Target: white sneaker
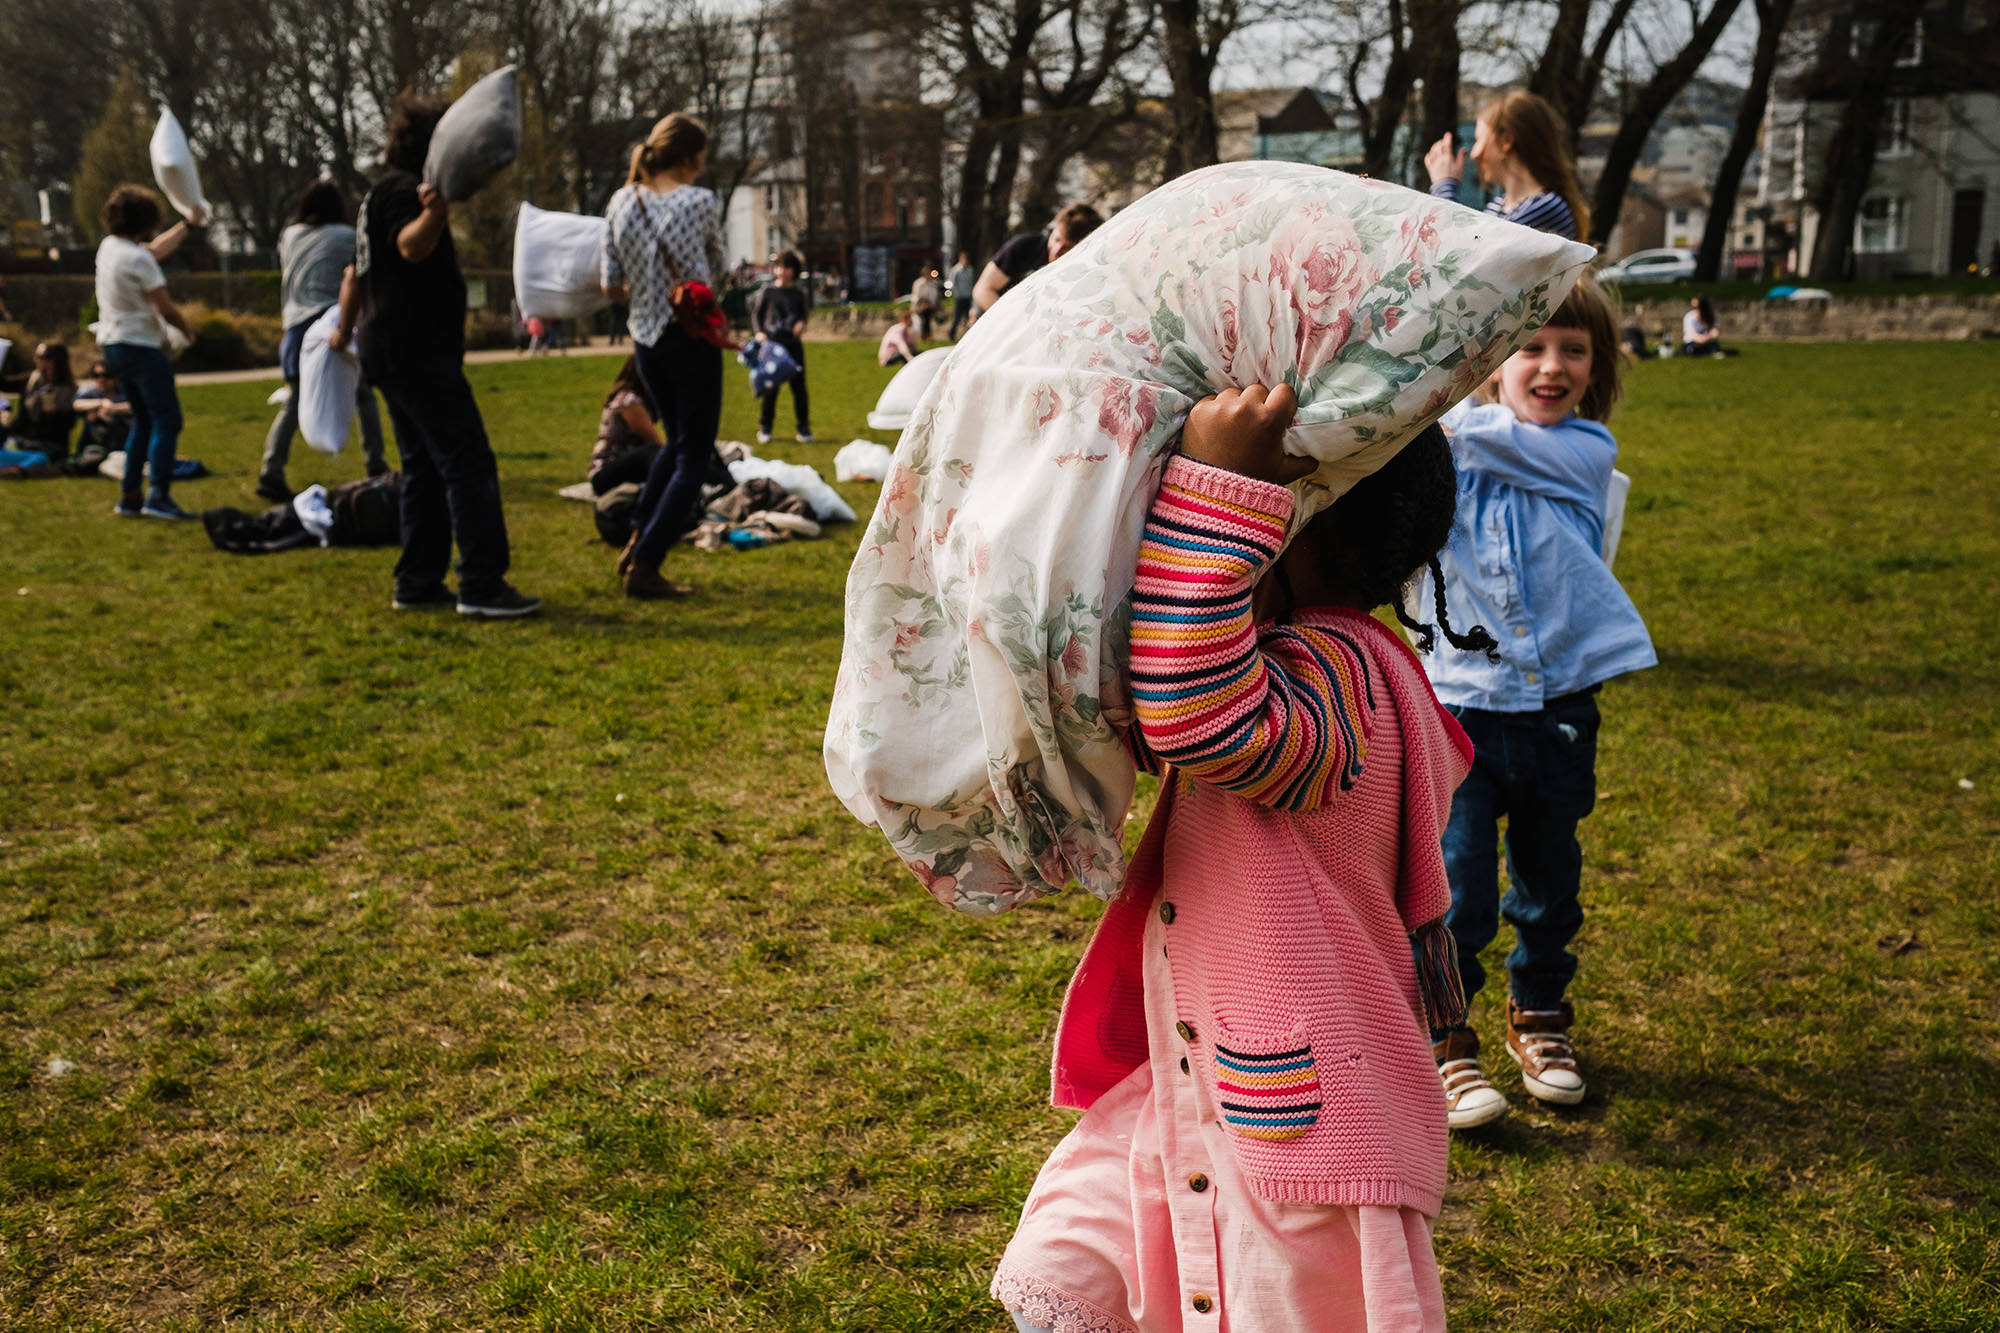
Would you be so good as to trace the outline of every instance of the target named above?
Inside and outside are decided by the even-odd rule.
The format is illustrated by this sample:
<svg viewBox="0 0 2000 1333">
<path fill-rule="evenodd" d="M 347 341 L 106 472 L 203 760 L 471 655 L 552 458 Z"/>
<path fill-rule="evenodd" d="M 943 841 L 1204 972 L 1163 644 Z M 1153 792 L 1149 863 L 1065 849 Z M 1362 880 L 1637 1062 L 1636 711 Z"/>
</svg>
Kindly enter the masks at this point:
<svg viewBox="0 0 2000 1333">
<path fill-rule="evenodd" d="M 770 431 L 760 429 L 757 433 L 757 440 L 759 444 L 767 444 L 771 443 L 773 436 Z"/>
<path fill-rule="evenodd" d="M 1432 1043 L 1446 1099 L 1448 1128 L 1465 1129 L 1487 1124 L 1507 1114 L 1509 1108 L 1504 1096 L 1489 1083 L 1478 1058 L 1478 1038 L 1468 1027 L 1450 1031 L 1442 1041 Z"/>
</svg>

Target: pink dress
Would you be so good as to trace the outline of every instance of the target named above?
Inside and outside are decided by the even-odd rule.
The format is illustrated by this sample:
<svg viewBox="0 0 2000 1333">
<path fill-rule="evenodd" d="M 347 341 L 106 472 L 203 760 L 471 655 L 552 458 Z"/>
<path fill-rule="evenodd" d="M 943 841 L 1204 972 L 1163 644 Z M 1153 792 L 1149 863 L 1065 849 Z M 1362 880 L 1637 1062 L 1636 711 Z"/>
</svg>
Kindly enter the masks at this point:
<svg viewBox="0 0 2000 1333">
<path fill-rule="evenodd" d="M 1288 626 L 1253 626 L 1248 593 L 1277 550 L 1291 504 L 1287 491 L 1175 459 L 1148 522 L 1133 613 L 1133 696 L 1146 748 L 1175 766 L 1120 897 L 1109 907 L 1066 997 L 1055 1064 L 1056 1101 L 1087 1109 L 1042 1169 L 993 1282 L 994 1297 L 1030 1324 L 1064 1333 L 1200 1330 L 1273 1333 L 1443 1329 L 1445 1311 L 1429 1233 L 1445 1180 L 1443 1105 L 1416 990 L 1408 933 L 1449 904 L 1437 836 L 1470 751 L 1400 638 L 1359 612 L 1310 611 Z"/>
</svg>

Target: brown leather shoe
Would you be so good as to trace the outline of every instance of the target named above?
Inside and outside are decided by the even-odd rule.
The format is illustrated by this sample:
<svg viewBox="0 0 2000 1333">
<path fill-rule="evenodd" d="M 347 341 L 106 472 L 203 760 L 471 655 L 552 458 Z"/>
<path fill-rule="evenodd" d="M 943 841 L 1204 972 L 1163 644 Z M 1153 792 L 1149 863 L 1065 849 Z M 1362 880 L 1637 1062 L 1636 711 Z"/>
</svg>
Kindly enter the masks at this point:
<svg viewBox="0 0 2000 1333">
<path fill-rule="evenodd" d="M 630 571 L 633 564 L 634 554 L 640 535 L 639 530 L 635 527 L 617 560 L 616 573 L 622 580 Z"/>
<path fill-rule="evenodd" d="M 657 565 L 645 565 L 634 562 L 625 574 L 623 586 L 625 595 L 630 598 L 650 600 L 668 599 L 685 597 L 691 594 L 691 588 L 673 583 L 662 576 Z"/>
<path fill-rule="evenodd" d="M 1540 1101 L 1562 1105 L 1575 1105 L 1583 1100 L 1586 1090 L 1569 1033 L 1574 1020 L 1572 1003 L 1565 999 L 1557 1010 L 1535 1011 L 1522 1010 L 1510 996 L 1508 1004 L 1507 1049 L 1521 1067 L 1522 1079 L 1529 1092 Z"/>
<path fill-rule="evenodd" d="M 1470 1128 L 1488 1123 L 1507 1114 L 1508 1105 L 1503 1095 L 1489 1083 L 1478 1058 L 1479 1042 L 1471 1028 L 1456 1028 L 1447 1032 L 1445 1039 L 1433 1043 L 1433 1051 L 1446 1098 L 1448 1127 L 1452 1129 Z"/>
</svg>

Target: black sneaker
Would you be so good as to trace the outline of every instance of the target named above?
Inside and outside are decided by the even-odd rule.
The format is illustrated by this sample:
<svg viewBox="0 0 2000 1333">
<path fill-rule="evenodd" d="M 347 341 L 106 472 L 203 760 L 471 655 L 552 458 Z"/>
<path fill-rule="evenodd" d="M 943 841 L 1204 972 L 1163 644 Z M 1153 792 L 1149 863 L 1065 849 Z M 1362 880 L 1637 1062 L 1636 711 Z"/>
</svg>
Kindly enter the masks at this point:
<svg viewBox="0 0 2000 1333">
<path fill-rule="evenodd" d="M 488 618 L 514 618 L 535 614 L 541 608 L 541 599 L 525 595 L 507 584 L 502 583 L 493 591 L 484 595 L 470 596 L 461 591 L 457 599 L 457 610 L 460 615 Z"/>
<path fill-rule="evenodd" d="M 289 503 L 294 497 L 294 493 L 281 477 L 265 476 L 260 478 L 255 488 L 255 494 L 276 504 Z"/>
<path fill-rule="evenodd" d="M 399 610 L 419 610 L 453 606 L 459 602 L 457 596 L 446 584 L 440 583 L 428 589 L 407 593 L 399 589 L 394 595 L 393 608 Z"/>
<path fill-rule="evenodd" d="M 144 517 L 175 522 L 193 521 L 197 518 L 195 514 L 183 509 L 169 497 L 159 496 L 146 499 L 140 511 Z"/>
<path fill-rule="evenodd" d="M 113 511 L 116 516 L 128 518 L 139 518 L 143 516 L 143 502 L 139 496 L 122 496 Z"/>
</svg>

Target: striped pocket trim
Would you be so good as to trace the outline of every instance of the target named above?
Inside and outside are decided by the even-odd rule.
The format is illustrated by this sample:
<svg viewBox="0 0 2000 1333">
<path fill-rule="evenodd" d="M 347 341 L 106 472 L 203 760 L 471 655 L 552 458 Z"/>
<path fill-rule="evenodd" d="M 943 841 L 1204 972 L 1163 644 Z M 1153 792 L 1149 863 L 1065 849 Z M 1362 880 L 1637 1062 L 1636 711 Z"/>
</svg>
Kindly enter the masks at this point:
<svg viewBox="0 0 2000 1333">
<path fill-rule="evenodd" d="M 1322 1105 L 1315 1061 L 1309 1047 L 1266 1053 L 1243 1052 L 1217 1045 L 1214 1049 L 1218 1070 L 1218 1093 L 1224 1122 L 1234 1133 L 1263 1140 L 1281 1140 L 1302 1137 L 1316 1122 Z"/>
</svg>

